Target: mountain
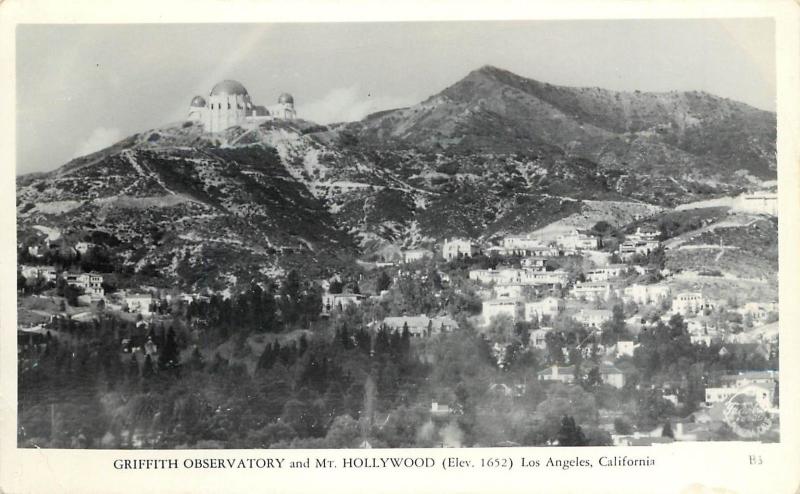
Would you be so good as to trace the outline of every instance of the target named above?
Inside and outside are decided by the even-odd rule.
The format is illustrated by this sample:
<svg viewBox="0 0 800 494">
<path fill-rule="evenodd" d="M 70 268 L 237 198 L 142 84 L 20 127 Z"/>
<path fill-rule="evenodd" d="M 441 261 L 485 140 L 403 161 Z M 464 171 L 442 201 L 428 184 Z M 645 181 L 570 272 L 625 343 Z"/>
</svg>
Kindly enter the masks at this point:
<svg viewBox="0 0 800 494">
<path fill-rule="evenodd" d="M 557 86 L 525 78 L 491 66 L 486 66 L 472 72 L 463 79 L 443 91 L 412 107 L 377 113 L 347 127 L 360 141 L 381 147 L 390 143 L 395 146 L 469 153 L 477 151 L 524 152 L 534 149 L 556 148 L 571 156 L 587 159 L 606 167 L 649 173 L 700 178 L 731 179 L 738 170 L 762 179 L 776 178 L 775 152 L 776 114 L 702 92 L 672 92 L 666 93 L 618 92 L 597 88 L 576 88 Z"/>
<path fill-rule="evenodd" d="M 356 258 L 376 259 L 390 248 L 428 246 L 454 235 L 484 238 L 558 228 L 587 228 L 601 220 L 617 226 L 657 214 L 674 205 L 741 193 L 758 177 L 774 177 L 774 115 L 723 99 L 698 93 L 632 94 L 593 89 L 561 88 L 527 79 L 487 66 L 416 106 L 375 114 L 355 123 L 321 126 L 301 120 L 273 121 L 212 134 L 187 121 L 138 133 L 104 150 L 74 160 L 49 173 L 17 177 L 17 215 L 19 248 L 47 243 L 62 247 L 89 240 L 106 250 L 120 272 L 144 276 L 151 284 L 195 286 L 213 282 L 220 286 L 299 269 L 311 277 L 354 267 Z"/>
</svg>

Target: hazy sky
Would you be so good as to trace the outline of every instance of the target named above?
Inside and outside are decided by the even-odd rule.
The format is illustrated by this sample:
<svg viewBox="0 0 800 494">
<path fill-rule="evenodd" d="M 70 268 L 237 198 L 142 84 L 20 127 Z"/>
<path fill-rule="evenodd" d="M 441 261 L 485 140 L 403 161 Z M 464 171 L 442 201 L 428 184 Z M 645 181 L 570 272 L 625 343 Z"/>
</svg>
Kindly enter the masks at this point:
<svg viewBox="0 0 800 494">
<path fill-rule="evenodd" d="M 299 117 L 323 123 L 358 119 L 371 112 L 416 103 L 454 83 L 473 69 L 489 63 L 524 76 L 560 85 L 648 91 L 701 90 L 775 111 L 774 25 L 770 19 L 678 20 L 319 24 L 93 25 L 19 25 L 17 33 L 17 174 L 50 170 L 77 156 L 99 149 L 131 134 L 183 119 L 193 94 L 207 95 L 214 83 L 225 78 L 242 81 L 256 104 L 271 105 L 284 90 L 294 95 Z"/>
</svg>

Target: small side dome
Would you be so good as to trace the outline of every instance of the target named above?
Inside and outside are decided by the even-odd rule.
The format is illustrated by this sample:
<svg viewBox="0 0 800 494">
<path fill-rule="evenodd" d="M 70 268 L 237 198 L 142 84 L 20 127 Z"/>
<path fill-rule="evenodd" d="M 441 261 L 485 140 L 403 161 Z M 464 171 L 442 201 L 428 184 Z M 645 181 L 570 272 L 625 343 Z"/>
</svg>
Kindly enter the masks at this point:
<svg viewBox="0 0 800 494">
<path fill-rule="evenodd" d="M 203 97 L 198 95 L 194 97 L 191 101 L 190 106 L 193 107 L 205 107 L 206 105 L 206 101 Z"/>
<path fill-rule="evenodd" d="M 243 85 L 237 81 L 231 80 L 225 80 L 216 84 L 212 89 L 210 94 L 213 95 L 225 94 L 232 95 L 248 95 L 247 91 Z"/>
<path fill-rule="evenodd" d="M 294 100 L 292 95 L 288 93 L 283 93 L 279 96 L 278 103 L 281 104 L 294 104 Z"/>
</svg>

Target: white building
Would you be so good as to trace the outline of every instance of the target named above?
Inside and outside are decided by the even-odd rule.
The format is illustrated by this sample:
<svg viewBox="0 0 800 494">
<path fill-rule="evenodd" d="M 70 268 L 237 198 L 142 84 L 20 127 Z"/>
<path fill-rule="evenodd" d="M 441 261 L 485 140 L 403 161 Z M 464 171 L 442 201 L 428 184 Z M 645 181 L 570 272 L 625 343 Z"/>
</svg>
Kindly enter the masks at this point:
<svg viewBox="0 0 800 494">
<path fill-rule="evenodd" d="M 625 288 L 623 299 L 627 302 L 634 302 L 642 305 L 659 303 L 669 298 L 671 291 L 668 285 L 642 284 L 634 284 Z"/>
<path fill-rule="evenodd" d="M 601 309 L 596 310 L 594 309 L 583 309 L 575 315 L 574 319 L 588 327 L 593 328 L 600 328 L 603 323 L 612 319 L 612 311 Z"/>
<path fill-rule="evenodd" d="M 514 322 L 518 321 L 522 314 L 523 310 L 523 305 L 521 301 L 517 299 L 497 299 L 493 300 L 485 301 L 482 304 L 482 313 L 484 324 L 489 324 L 492 318 L 502 315 L 508 315 Z"/>
<path fill-rule="evenodd" d="M 605 281 L 623 276 L 628 270 L 628 266 L 624 264 L 610 264 L 610 265 L 589 270 L 585 273 L 585 278 L 589 281 Z"/>
<path fill-rule="evenodd" d="M 78 242 L 75 246 L 75 250 L 82 255 L 86 254 L 89 250 L 95 246 L 95 244 L 88 242 Z"/>
<path fill-rule="evenodd" d="M 617 357 L 626 356 L 633 357 L 636 345 L 634 341 L 626 340 L 621 340 L 616 342 L 615 353 Z"/>
<path fill-rule="evenodd" d="M 498 284 L 514 284 L 535 286 L 542 285 L 567 284 L 569 273 L 563 270 L 543 271 L 532 269 L 502 268 L 498 270 L 486 269 L 469 270 L 469 279 L 481 282 L 487 284 L 493 283 Z"/>
<path fill-rule="evenodd" d="M 231 127 L 249 124 L 258 124 L 267 120 L 280 119 L 287 120 L 296 118 L 293 97 L 287 93 L 281 94 L 276 105 L 267 108 L 253 103 L 248 92 L 242 84 L 233 80 L 224 80 L 213 87 L 207 99 L 196 95 L 191 101 L 187 117 L 188 121 L 201 122 L 207 132 L 215 133 L 223 131 Z"/>
<path fill-rule="evenodd" d="M 526 303 L 524 307 L 524 319 L 527 321 L 531 321 L 535 320 L 541 322 L 544 316 L 548 316 L 551 320 L 556 317 L 564 311 L 565 305 L 563 300 L 555 297 L 548 297 L 538 301 Z"/>
<path fill-rule="evenodd" d="M 345 294 L 341 293 L 337 294 L 332 294 L 327 292 L 322 295 L 322 315 L 329 315 L 334 310 L 342 310 L 351 305 L 359 306 L 367 297 L 366 295 L 349 293 Z"/>
<path fill-rule="evenodd" d="M 146 315 L 152 314 L 151 307 L 154 301 L 151 294 L 141 294 L 131 293 L 124 296 L 124 304 L 127 305 L 129 312 L 137 312 Z"/>
<path fill-rule="evenodd" d="M 20 271 L 22 276 L 27 279 L 34 279 L 41 278 L 47 282 L 56 281 L 58 278 L 58 274 L 55 267 L 51 266 L 39 266 L 21 265 Z"/>
<path fill-rule="evenodd" d="M 547 348 L 546 341 L 546 334 L 553 328 L 540 328 L 530 332 L 529 345 L 535 348 L 541 349 L 543 350 Z"/>
<path fill-rule="evenodd" d="M 565 249 L 574 250 L 594 250 L 600 248 L 600 240 L 595 236 L 582 233 L 577 230 L 573 230 L 572 232 L 559 236 L 556 240 L 557 245 Z"/>
<path fill-rule="evenodd" d="M 105 294 L 104 290 L 102 286 L 103 280 L 103 276 L 96 273 L 87 273 L 73 274 L 65 273 L 64 278 L 67 284 L 81 290 L 83 294 L 88 295 L 93 299 L 103 298 Z"/>
<path fill-rule="evenodd" d="M 406 263 L 420 261 L 427 258 L 432 258 L 433 254 L 430 250 L 424 249 L 409 249 L 401 252 L 403 262 Z"/>
<path fill-rule="evenodd" d="M 699 292 L 684 292 L 676 295 L 672 301 L 672 312 L 680 314 L 693 314 L 708 309 L 713 309 L 713 304 L 709 301 Z"/>
<path fill-rule="evenodd" d="M 536 271 L 546 271 L 546 265 L 548 258 L 543 256 L 530 256 L 522 259 L 521 263 L 522 267 L 528 269 Z"/>
<path fill-rule="evenodd" d="M 583 299 L 592 301 L 601 300 L 607 300 L 613 296 L 616 296 L 620 295 L 620 289 L 616 284 L 606 281 L 602 282 L 577 282 L 571 291 L 571 295 L 577 299 Z"/>
<path fill-rule="evenodd" d="M 478 254 L 480 250 L 479 246 L 471 240 L 459 238 L 453 238 L 444 241 L 443 248 L 443 257 L 448 261 L 462 257 L 471 257 Z"/>
</svg>

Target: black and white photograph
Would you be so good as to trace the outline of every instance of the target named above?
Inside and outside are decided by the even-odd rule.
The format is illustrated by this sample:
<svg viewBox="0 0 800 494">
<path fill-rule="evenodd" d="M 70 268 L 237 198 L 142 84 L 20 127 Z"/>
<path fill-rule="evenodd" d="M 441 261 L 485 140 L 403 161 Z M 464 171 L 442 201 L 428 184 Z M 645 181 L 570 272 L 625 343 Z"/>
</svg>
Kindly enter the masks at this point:
<svg viewBox="0 0 800 494">
<path fill-rule="evenodd" d="M 551 448 L 581 446 L 674 448 L 685 442 L 780 443 L 779 294 L 776 26 L 771 17 L 679 19 L 577 19 L 423 22 L 21 24 L 16 27 L 16 446 L 20 449 L 165 450 L 262 449 Z"/>
</svg>

